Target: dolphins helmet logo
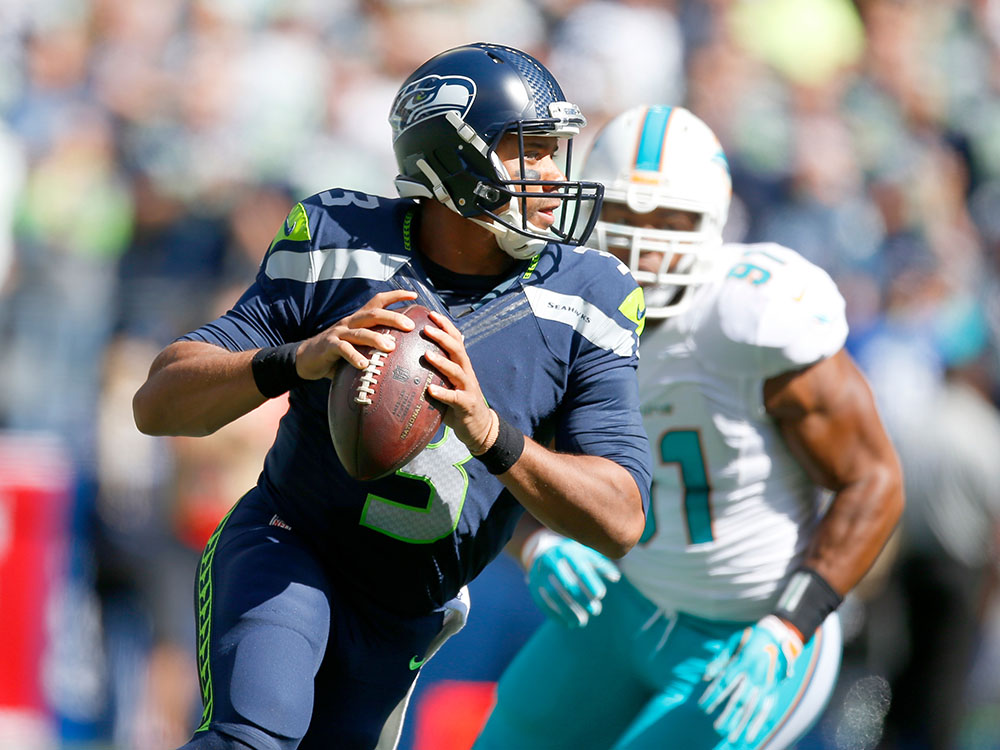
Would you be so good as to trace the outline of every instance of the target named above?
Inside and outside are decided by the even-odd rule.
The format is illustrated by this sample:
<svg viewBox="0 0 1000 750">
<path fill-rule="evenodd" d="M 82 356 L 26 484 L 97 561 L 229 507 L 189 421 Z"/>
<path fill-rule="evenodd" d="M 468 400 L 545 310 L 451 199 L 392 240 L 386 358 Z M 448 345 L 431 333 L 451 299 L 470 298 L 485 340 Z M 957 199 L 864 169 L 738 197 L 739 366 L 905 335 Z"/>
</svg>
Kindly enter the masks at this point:
<svg viewBox="0 0 1000 750">
<path fill-rule="evenodd" d="M 463 76 L 452 75 L 446 76 L 430 75 L 412 82 L 400 90 L 393 104 L 390 121 L 395 139 L 408 128 L 429 118 L 442 115 L 450 111 L 456 111 L 464 119 L 476 97 L 476 84 L 470 79 Z"/>
</svg>

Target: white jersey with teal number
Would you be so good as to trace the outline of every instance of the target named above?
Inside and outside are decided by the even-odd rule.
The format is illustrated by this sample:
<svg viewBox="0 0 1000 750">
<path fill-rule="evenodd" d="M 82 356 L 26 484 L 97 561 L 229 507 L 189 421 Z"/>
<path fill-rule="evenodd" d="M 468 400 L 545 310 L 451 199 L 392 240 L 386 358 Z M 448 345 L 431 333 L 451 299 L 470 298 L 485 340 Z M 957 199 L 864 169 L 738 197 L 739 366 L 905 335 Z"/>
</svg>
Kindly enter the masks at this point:
<svg viewBox="0 0 1000 750">
<path fill-rule="evenodd" d="M 784 582 L 801 558 L 822 510 L 823 495 L 811 482 L 791 454 L 763 407 L 762 384 L 770 377 L 810 365 L 841 350 L 847 335 L 844 301 L 829 275 L 791 250 L 775 244 L 724 245 L 717 279 L 696 290 L 695 304 L 681 315 L 648 328 L 641 337 L 640 400 L 654 461 L 652 500 L 642 541 L 620 562 L 625 575 L 644 595 L 663 608 L 720 620 L 751 621 L 769 612 Z"/>
</svg>

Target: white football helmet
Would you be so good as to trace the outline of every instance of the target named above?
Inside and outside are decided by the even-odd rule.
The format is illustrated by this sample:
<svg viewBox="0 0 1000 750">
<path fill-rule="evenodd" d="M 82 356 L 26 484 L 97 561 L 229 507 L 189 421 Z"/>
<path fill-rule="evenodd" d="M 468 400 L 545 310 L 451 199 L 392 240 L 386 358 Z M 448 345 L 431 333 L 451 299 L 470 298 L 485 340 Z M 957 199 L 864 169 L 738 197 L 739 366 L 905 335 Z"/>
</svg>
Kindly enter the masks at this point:
<svg viewBox="0 0 1000 750">
<path fill-rule="evenodd" d="M 722 242 L 722 231 L 727 218 L 732 191 L 728 162 L 716 136 L 702 120 L 682 107 L 640 106 L 627 110 L 607 123 L 595 138 L 580 177 L 605 184 L 605 214 L 621 205 L 636 214 L 649 214 L 660 208 L 683 210 L 701 215 L 695 231 L 680 231 L 609 222 L 599 217 L 588 245 L 613 253 L 626 262 L 638 282 L 644 287 L 648 317 L 662 318 L 678 314 L 690 304 L 692 294 L 680 292 L 710 279 L 712 263 Z M 657 251 L 663 255 L 657 272 L 639 269 L 640 254 Z"/>
</svg>

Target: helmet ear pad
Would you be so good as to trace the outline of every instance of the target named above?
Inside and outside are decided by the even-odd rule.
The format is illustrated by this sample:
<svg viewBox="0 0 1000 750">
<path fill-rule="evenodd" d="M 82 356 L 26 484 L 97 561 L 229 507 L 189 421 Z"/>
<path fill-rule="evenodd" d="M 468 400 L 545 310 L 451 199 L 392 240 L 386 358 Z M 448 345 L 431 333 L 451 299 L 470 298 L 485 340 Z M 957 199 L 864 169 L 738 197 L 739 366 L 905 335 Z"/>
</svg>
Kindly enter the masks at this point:
<svg viewBox="0 0 1000 750">
<path fill-rule="evenodd" d="M 497 174 L 496 166 L 490 158 L 482 154 L 471 145 L 461 141 L 454 128 L 445 118 L 439 118 L 435 121 L 427 123 L 425 129 L 439 131 L 429 141 L 438 145 L 431 150 L 409 154 L 405 159 L 403 165 L 407 173 L 418 173 L 417 162 L 422 159 L 432 169 L 446 189 L 452 201 L 451 208 L 464 217 L 480 216 L 486 210 L 492 211 L 506 203 L 508 199 L 503 192 L 496 190 L 496 199 L 490 200 L 493 196 L 477 194 L 476 189 L 480 184 L 495 185 L 503 175 Z"/>
</svg>

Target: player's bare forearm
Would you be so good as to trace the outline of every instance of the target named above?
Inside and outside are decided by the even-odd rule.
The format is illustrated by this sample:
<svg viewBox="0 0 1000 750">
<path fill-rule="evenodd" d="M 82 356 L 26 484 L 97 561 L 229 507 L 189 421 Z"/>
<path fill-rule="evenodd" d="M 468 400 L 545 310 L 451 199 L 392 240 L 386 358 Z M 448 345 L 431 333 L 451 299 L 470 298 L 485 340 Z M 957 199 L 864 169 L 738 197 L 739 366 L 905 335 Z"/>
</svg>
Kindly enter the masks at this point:
<svg viewBox="0 0 1000 750">
<path fill-rule="evenodd" d="M 532 516 L 552 529 L 576 540 L 613 559 L 619 559 L 634 546 L 642 534 L 645 522 L 640 493 L 632 476 L 627 470 L 609 459 L 595 456 L 555 453 L 526 437 L 524 451 L 518 461 L 505 473 L 498 477 Z"/>
<path fill-rule="evenodd" d="M 525 436 L 523 450 L 514 463 L 497 476 L 531 514 L 547 526 L 592 548 L 611 558 L 620 558 L 636 543 L 642 533 L 645 521 L 638 487 L 628 470 L 610 460 L 596 456 L 555 453 Z M 500 418 L 486 403 L 459 330 L 446 316 L 433 312 L 429 316 L 435 325 L 425 327 L 424 332 L 441 346 L 444 353 L 426 352 L 426 358 L 452 384 L 450 389 L 432 384 L 428 386 L 428 394 L 448 406 L 444 421 L 474 455 L 484 454 L 499 438 Z"/>
<path fill-rule="evenodd" d="M 903 506 L 902 474 L 897 455 L 882 425 L 868 384 L 846 352 L 842 352 L 799 373 L 771 379 L 765 386 L 765 404 L 778 424 L 789 448 L 815 483 L 834 491 L 835 495 L 808 548 L 804 563 L 819 572 L 841 596 L 854 587 L 869 569 L 888 540 L 900 517 Z"/>
<path fill-rule="evenodd" d="M 141 432 L 152 435 L 204 436 L 258 407 L 266 400 L 255 384 L 251 369 L 251 360 L 256 351 L 230 352 L 218 346 L 200 342 L 175 342 L 166 347 L 153 361 L 146 381 L 133 397 L 133 411 L 136 424 Z"/>
<path fill-rule="evenodd" d="M 854 587 L 872 566 L 898 522 L 903 506 L 903 494 L 899 472 L 887 465 L 880 464 L 871 466 L 862 479 L 837 492 L 810 543 L 803 563 L 817 571 L 842 596 Z"/>
<path fill-rule="evenodd" d="M 252 360 L 258 350 L 231 352 L 221 347 L 201 342 L 181 341 L 169 345 L 155 358 L 146 381 L 133 398 L 134 417 L 140 431 L 153 435 L 203 436 L 209 434 L 261 405 L 265 400 L 254 378 Z M 389 305 L 414 299 L 416 294 L 406 289 L 377 293 L 361 308 L 319 333 L 299 343 L 294 362 L 296 375 L 303 380 L 316 380 L 331 376 L 340 359 L 347 359 L 353 367 L 365 367 L 368 363 L 356 347 L 360 345 L 387 351 L 393 347 L 392 339 L 377 333 L 372 328 L 382 324 L 410 331 L 413 322 L 400 312 L 387 309 Z"/>
</svg>

